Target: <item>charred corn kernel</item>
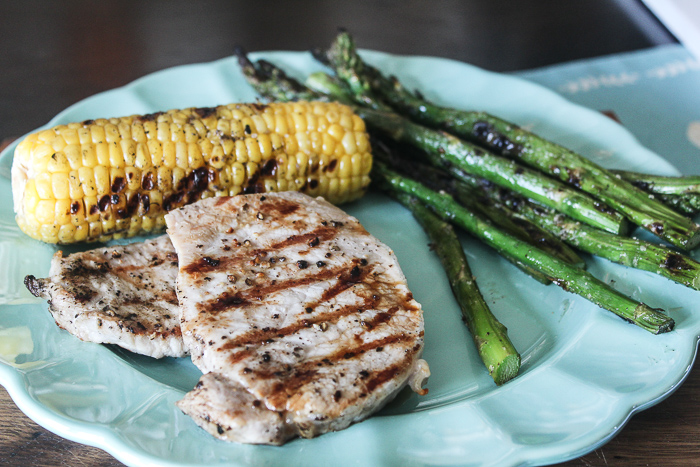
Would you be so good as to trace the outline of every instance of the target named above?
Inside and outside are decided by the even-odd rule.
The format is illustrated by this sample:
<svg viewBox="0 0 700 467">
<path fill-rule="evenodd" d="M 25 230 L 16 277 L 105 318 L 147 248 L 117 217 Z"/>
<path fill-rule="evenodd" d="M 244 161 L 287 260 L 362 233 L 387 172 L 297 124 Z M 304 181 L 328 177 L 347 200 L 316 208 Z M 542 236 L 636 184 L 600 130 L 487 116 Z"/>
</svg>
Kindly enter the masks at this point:
<svg viewBox="0 0 700 467">
<path fill-rule="evenodd" d="M 208 165 L 216 169 L 222 169 L 226 162 L 226 157 L 225 152 L 223 146 L 217 146 L 212 149 L 209 159 L 208 157 Z M 200 150 L 199 155 L 200 160 L 201 158 L 201 163 L 197 167 L 204 165 L 204 160 Z M 199 150 L 198 146 L 192 145 L 195 147 L 190 149 L 194 152 L 198 152 Z M 190 156 L 193 158 L 196 156 Z"/>
<path fill-rule="evenodd" d="M 205 162 L 200 151 L 198 146 L 195 144 L 177 143 L 179 144 L 183 144 L 187 151 L 188 157 L 188 167 L 191 169 L 196 169 L 201 167 L 205 165 Z M 219 145 L 216 153 L 220 159 L 223 159 L 223 150 Z M 221 168 L 219 167 L 213 167 L 216 168 Z"/>
<path fill-rule="evenodd" d="M 164 228 L 163 214 L 169 210 L 208 197 L 262 191 L 299 190 L 312 195 L 321 195 L 335 204 L 360 197 L 368 187 L 372 158 L 364 122 L 347 107 L 337 103 L 233 104 L 211 108 L 194 108 L 121 118 L 99 119 L 61 125 L 29 135 L 17 146 L 12 169 L 13 188 L 17 224 L 30 236 L 49 242 L 103 241 L 152 232 Z"/>
<path fill-rule="evenodd" d="M 132 167 L 126 167 L 125 169 L 127 188 L 132 191 L 138 191 L 141 187 L 141 172 L 138 168 Z"/>
<path fill-rule="evenodd" d="M 248 162 L 245 166 L 245 180 L 251 180 L 258 172 L 258 164 L 254 162 Z"/>
<path fill-rule="evenodd" d="M 186 174 L 185 170 L 179 167 L 174 167 L 172 170 L 172 177 L 173 183 L 172 181 L 173 187 L 177 190 L 181 190 L 184 184 L 184 179 L 185 181 Z"/>
</svg>

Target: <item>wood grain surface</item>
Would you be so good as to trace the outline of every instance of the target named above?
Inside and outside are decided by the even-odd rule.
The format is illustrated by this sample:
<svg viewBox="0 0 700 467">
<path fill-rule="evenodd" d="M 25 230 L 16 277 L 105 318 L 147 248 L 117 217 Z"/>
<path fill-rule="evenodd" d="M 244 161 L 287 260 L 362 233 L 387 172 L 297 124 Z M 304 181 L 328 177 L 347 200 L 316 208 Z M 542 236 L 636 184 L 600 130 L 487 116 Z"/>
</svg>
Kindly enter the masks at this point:
<svg viewBox="0 0 700 467">
<path fill-rule="evenodd" d="M 339 26 L 348 28 L 356 37 L 359 46 L 399 54 L 432 55 L 464 61 L 493 71 L 510 71 L 537 67 L 566 61 L 640 49 L 675 40 L 634 0 L 588 0 L 584 1 L 534 0 L 523 2 L 496 0 L 393 1 L 389 0 L 263 2 L 211 0 L 192 2 L 182 0 L 141 2 L 109 0 L 94 2 L 83 0 L 0 1 L 0 139 L 20 135 L 38 127 L 66 107 L 89 95 L 125 84 L 148 73 L 176 65 L 213 60 L 231 55 L 236 44 L 251 50 L 305 50 L 329 43 Z M 697 395 L 700 384 L 700 370 L 694 368 L 687 379 L 670 398 L 634 416 L 615 438 L 600 449 L 560 465 L 570 466 L 700 466 L 700 402 Z M 4 389 L 0 389 L 0 466 L 113 466 L 122 464 L 100 449 L 81 445 L 56 436 L 28 419 L 15 405 Z"/>
</svg>

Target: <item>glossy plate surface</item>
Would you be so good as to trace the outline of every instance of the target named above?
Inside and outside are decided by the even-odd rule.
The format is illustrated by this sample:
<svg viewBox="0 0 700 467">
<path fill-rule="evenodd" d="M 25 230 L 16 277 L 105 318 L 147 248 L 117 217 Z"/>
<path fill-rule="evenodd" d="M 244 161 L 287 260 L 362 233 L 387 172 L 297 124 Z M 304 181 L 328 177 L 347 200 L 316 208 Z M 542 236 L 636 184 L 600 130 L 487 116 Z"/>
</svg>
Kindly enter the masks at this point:
<svg viewBox="0 0 700 467">
<path fill-rule="evenodd" d="M 424 398 L 405 391 L 379 414 L 346 430 L 310 440 L 295 440 L 281 447 L 228 444 L 211 438 L 173 405 L 196 383 L 200 372 L 186 359 L 151 360 L 111 347 L 81 342 L 55 326 L 43 301 L 31 297 L 21 282 L 26 274 L 46 277 L 55 247 L 31 240 L 19 231 L 13 218 L 9 174 L 14 144 L 0 156 L 0 342 L 0 383 L 5 386 L 21 410 L 40 424 L 63 437 L 102 448 L 127 465 L 441 465 L 531 465 L 553 463 L 581 455 L 607 442 L 634 412 L 650 406 L 669 395 L 685 377 L 695 357 L 700 325 L 698 293 L 659 277 L 588 257 L 590 271 L 632 297 L 668 310 L 678 325 L 673 332 L 656 337 L 554 286 L 544 286 L 526 276 L 485 247 L 465 237 L 463 241 L 478 282 L 495 314 L 504 322 L 524 360 L 520 377 L 501 387 L 495 386 L 483 367 L 464 326 L 439 263 L 428 248 L 426 237 L 406 210 L 377 193 L 344 207 L 375 235 L 395 250 L 414 295 L 424 308 L 426 327 L 425 357 L 433 372 Z M 605 116 L 572 104 L 538 85 L 445 59 L 395 56 L 366 51 L 367 59 L 422 90 L 427 98 L 457 107 L 486 110 L 539 132 L 610 167 L 671 174 L 676 172 L 667 162 L 639 145 L 628 132 Z M 241 76 L 235 58 L 180 67 L 149 75 L 125 87 L 96 95 L 72 106 L 54 118 L 49 125 L 100 117 L 127 115 L 181 107 L 252 101 L 257 97 Z M 300 77 L 319 68 L 307 53 L 272 52 L 253 55 L 275 61 Z"/>
</svg>

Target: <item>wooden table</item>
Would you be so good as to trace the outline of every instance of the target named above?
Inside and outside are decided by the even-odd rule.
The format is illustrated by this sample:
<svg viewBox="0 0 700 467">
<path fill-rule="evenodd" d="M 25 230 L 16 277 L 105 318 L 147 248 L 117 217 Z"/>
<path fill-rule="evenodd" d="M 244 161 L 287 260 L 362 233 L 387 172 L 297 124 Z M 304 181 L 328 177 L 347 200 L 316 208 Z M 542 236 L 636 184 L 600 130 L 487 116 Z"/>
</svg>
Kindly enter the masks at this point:
<svg viewBox="0 0 700 467">
<path fill-rule="evenodd" d="M 97 2 L 77 1 L 46 1 L 4 1 L 0 5 L 0 138 L 19 135 L 41 125 L 70 104 L 95 93 L 127 83 L 150 72 L 180 64 L 207 61 L 231 55 L 236 43 L 250 50 L 304 50 L 329 43 L 339 26 L 346 27 L 355 35 L 359 46 L 393 53 L 433 55 L 465 61 L 490 70 L 505 71 L 533 68 L 569 60 L 639 49 L 674 40 L 635 0 L 564 2 L 560 0 L 536 0 L 513 2 L 504 0 L 397 1 L 324 1 L 264 2 L 210 0 L 191 2 L 181 0 L 144 2 L 113 0 Z M 698 396 L 700 371 L 694 369 L 685 383 L 669 399 L 633 417 L 619 435 L 601 449 L 561 465 L 612 466 L 653 465 L 700 465 L 700 403 Z M 19 411 L 4 390 L 0 389 L 0 465 L 121 465 L 114 458 L 100 450 L 67 441 L 34 424 Z"/>
</svg>

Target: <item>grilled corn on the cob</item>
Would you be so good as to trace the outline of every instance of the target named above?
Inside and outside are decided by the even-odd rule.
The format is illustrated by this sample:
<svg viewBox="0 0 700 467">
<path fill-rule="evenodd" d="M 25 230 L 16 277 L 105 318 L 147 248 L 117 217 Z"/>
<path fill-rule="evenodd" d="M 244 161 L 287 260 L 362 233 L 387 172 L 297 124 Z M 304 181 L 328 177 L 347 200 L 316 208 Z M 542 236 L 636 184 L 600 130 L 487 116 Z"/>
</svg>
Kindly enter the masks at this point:
<svg viewBox="0 0 700 467">
<path fill-rule="evenodd" d="M 234 195 L 241 193 L 294 190 L 325 198 L 335 204 L 359 198 L 368 186 L 372 159 L 364 122 L 346 106 L 337 103 L 299 102 L 267 104 L 234 104 L 209 108 L 191 108 L 138 116 L 92 120 L 64 125 L 31 134 L 17 146 L 12 167 L 13 197 L 17 223 L 31 237 L 51 243 L 70 243 L 82 241 L 102 241 L 158 231 L 164 228 L 163 215 L 170 210 L 205 197 Z"/>
</svg>

